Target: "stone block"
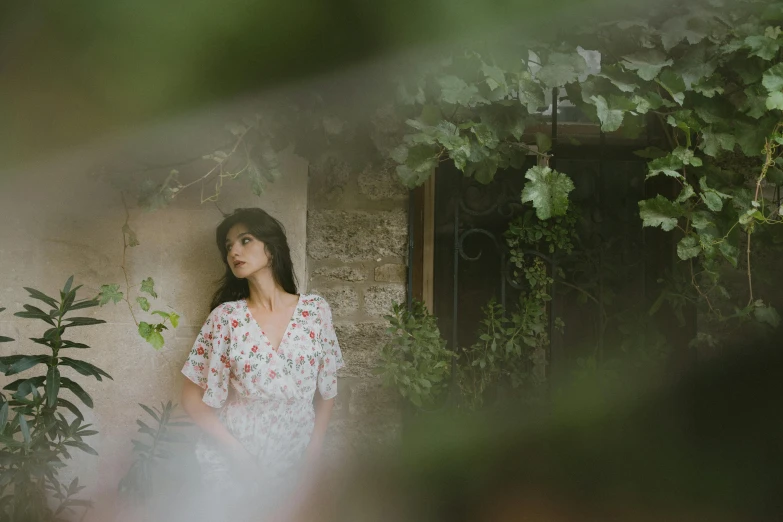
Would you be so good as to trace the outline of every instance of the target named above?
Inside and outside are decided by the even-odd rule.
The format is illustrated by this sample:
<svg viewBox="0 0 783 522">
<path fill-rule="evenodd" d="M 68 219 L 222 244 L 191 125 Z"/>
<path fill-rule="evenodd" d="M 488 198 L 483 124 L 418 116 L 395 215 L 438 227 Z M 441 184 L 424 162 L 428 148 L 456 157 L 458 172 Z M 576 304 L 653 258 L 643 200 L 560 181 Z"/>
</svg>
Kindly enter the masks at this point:
<svg viewBox="0 0 783 522">
<path fill-rule="evenodd" d="M 375 371 L 381 363 L 378 351 L 364 350 L 360 351 L 350 350 L 344 350 L 343 355 L 345 366 L 341 373 L 347 378 L 353 378 L 363 380 L 377 378 Z"/>
<path fill-rule="evenodd" d="M 367 279 L 367 275 L 363 265 L 359 268 L 346 266 L 334 267 L 322 267 L 318 268 L 313 271 L 313 276 L 321 278 L 325 280 L 334 281 L 357 282 L 363 281 Z"/>
<path fill-rule="evenodd" d="M 402 185 L 401 181 L 393 170 L 388 169 L 368 167 L 364 171 L 360 173 L 357 179 L 360 193 L 369 199 L 374 200 L 404 200 L 408 198 L 408 189 Z"/>
<path fill-rule="evenodd" d="M 401 402 L 396 390 L 385 387 L 379 378 L 368 379 L 352 387 L 349 405 L 350 414 L 354 417 L 358 416 L 366 419 L 386 417 L 393 414 L 399 410 Z"/>
<path fill-rule="evenodd" d="M 355 289 L 348 287 L 335 287 L 331 288 L 326 288 L 312 292 L 326 299 L 332 311 L 334 317 L 349 315 L 357 311 L 358 307 L 358 295 Z"/>
<path fill-rule="evenodd" d="M 359 323 L 336 323 L 335 327 L 338 339 L 344 352 L 355 352 L 366 351 L 377 352 L 387 341 L 390 337 L 386 330 L 388 326 L 385 322 L 361 322 Z"/>
<path fill-rule="evenodd" d="M 402 264 L 385 264 L 376 267 L 374 271 L 374 278 L 376 282 L 406 283 L 407 279 L 407 266 Z"/>
<path fill-rule="evenodd" d="M 314 210 L 308 211 L 307 249 L 308 255 L 314 260 L 335 259 L 345 262 L 352 262 L 368 260 L 377 260 L 391 256 L 403 258 L 407 255 L 407 212 L 401 208 L 396 210 L 372 212 L 366 211 Z"/>
<path fill-rule="evenodd" d="M 367 314 L 381 317 L 390 313 L 392 307 L 392 303 L 404 303 L 406 300 L 406 290 L 404 286 L 400 285 L 383 285 L 385 286 L 376 285 L 366 289 L 364 293 L 364 309 Z"/>
</svg>

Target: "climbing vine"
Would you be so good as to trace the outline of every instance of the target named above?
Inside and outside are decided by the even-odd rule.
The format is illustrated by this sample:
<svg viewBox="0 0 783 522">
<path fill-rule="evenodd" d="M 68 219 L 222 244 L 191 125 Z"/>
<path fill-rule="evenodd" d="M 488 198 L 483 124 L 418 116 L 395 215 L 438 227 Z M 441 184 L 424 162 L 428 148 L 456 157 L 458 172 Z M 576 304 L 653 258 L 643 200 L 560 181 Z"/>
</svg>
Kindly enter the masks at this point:
<svg viewBox="0 0 783 522">
<path fill-rule="evenodd" d="M 687 271 L 691 287 L 716 320 L 749 316 L 777 327 L 779 314 L 759 297 L 752 276 L 753 238 L 761 228 L 782 223 L 779 190 L 783 177 L 779 147 L 783 142 L 783 64 L 781 60 L 783 3 L 748 1 L 725 3 L 713 1 L 661 6 L 639 14 L 636 18 L 591 24 L 545 43 L 510 42 L 481 50 L 474 48 L 437 63 L 422 73 L 400 83 L 398 106 L 408 128 L 391 154 L 402 182 L 413 188 L 429 178 L 441 161 L 451 161 L 466 175 L 488 184 L 499 169 L 520 168 L 528 151 L 556 153 L 541 136 L 526 130 L 541 124 L 555 97 L 559 106 L 573 106 L 607 133 L 637 136 L 646 129 L 662 138 L 636 154 L 649 159 L 647 179 L 665 177 L 677 188 L 672 196 L 661 194 L 639 201 L 639 214 L 644 226 L 679 234 L 677 254 Z M 567 175 L 538 164 L 528 170 L 521 201 L 530 202 L 541 220 L 567 215 L 573 184 Z M 716 297 L 730 294 L 720 280 L 720 264 L 742 267 L 747 275 L 747 295 L 730 297 L 735 304 L 730 312 L 714 303 Z M 742 171 L 725 168 L 726 158 L 739 155 L 747 158 Z"/>
<path fill-rule="evenodd" d="M 230 128 L 233 139 L 225 149 L 206 155 L 215 163 L 194 180 L 183 181 L 173 172 L 162 182 L 145 184 L 140 201 L 147 207 L 158 208 L 192 186 L 215 186 L 201 199 L 208 202 L 217 196 L 224 180 L 247 177 L 259 193 L 265 183 L 279 177 L 278 152 L 287 148 L 313 161 L 324 151 L 355 150 L 367 140 L 376 145 L 379 161 L 391 162 L 403 184 L 414 188 L 428 179 L 443 162 L 452 162 L 463 174 L 489 184 L 500 169 L 522 169 L 530 153 L 540 160 L 525 172 L 526 183 L 519 200 L 531 204 L 539 221 L 567 216 L 574 184 L 567 175 L 550 166 L 559 153 L 547 130 L 554 105 L 595 123 L 604 134 L 636 137 L 646 133 L 650 145 L 636 153 L 648 161 L 648 186 L 658 191 L 638 202 L 641 224 L 675 234 L 680 265 L 670 276 L 654 310 L 666 301 L 678 314 L 687 303 L 702 306 L 715 321 L 751 317 L 776 328 L 780 315 L 764 299 L 753 276 L 753 258 L 758 243 L 781 223 L 780 188 L 783 183 L 783 160 L 780 156 L 783 119 L 783 3 L 757 0 L 700 0 L 685 3 L 646 6 L 621 19 L 585 21 L 578 27 L 566 27 L 546 41 L 531 42 L 519 35 L 489 39 L 418 65 L 414 73 L 394 79 L 395 102 L 384 96 L 372 121 L 343 115 L 320 96 L 293 95 L 291 101 L 264 108 L 250 120 Z M 740 294 L 728 288 L 722 277 L 727 266 L 745 271 L 746 287 Z"/>
</svg>

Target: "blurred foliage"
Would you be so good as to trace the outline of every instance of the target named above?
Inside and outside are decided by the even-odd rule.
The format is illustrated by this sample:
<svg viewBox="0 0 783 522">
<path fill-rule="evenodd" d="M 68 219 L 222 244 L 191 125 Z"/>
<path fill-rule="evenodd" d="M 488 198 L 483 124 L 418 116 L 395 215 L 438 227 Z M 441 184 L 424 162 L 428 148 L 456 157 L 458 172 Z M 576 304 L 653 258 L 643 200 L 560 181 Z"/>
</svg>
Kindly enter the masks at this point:
<svg viewBox="0 0 783 522">
<path fill-rule="evenodd" d="M 30 338 L 34 343 L 47 347 L 51 353 L 7 355 L 0 357 L 0 369 L 7 377 L 42 367 L 43 375 L 21 378 L 4 386 L 10 395 L 0 394 L 0 511 L 3 520 L 26 522 L 59 521 L 69 520 L 75 510 L 88 509 L 92 503 L 75 497 L 83 488 L 76 477 L 67 485 L 60 482 L 59 473 L 75 449 L 93 455 L 99 454 L 84 439 L 99 433 L 86 423 L 79 406 L 62 396 L 62 391 L 68 390 L 88 408 L 93 408 L 93 400 L 79 383 L 61 374 L 61 368 L 69 368 L 84 376 L 102 381 L 104 377 L 112 379 L 106 372 L 86 361 L 61 355 L 61 350 L 90 349 L 88 345 L 63 338 L 69 328 L 100 325 L 106 321 L 89 317 L 69 316 L 72 312 L 98 306 L 98 299 L 76 300 L 78 286 L 73 288 L 71 276 L 60 292 L 59 301 L 34 288 L 26 288 L 31 298 L 42 302 L 49 307 L 49 312 L 29 304 L 14 316 L 39 320 L 49 326 L 41 338 Z M 0 336 L 0 343 L 13 342 L 10 338 Z"/>
</svg>

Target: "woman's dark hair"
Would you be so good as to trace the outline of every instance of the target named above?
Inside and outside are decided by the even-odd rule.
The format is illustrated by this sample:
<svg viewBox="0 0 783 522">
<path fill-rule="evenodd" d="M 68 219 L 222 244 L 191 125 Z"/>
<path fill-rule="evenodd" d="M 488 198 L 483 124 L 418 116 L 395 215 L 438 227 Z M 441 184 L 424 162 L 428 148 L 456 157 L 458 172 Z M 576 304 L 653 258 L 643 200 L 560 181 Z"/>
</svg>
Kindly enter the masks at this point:
<svg viewBox="0 0 783 522">
<path fill-rule="evenodd" d="M 216 242 L 226 268 L 225 274 L 220 281 L 219 286 L 212 299 L 211 306 L 213 310 L 221 304 L 249 297 L 249 285 L 247 280 L 235 277 L 227 260 L 226 238 L 229 230 L 236 224 L 244 224 L 252 236 L 264 243 L 267 252 L 270 257 L 272 272 L 275 282 L 290 294 L 297 294 L 297 284 L 293 269 L 290 251 L 284 229 L 280 222 L 260 208 L 240 208 L 225 217 L 216 230 Z"/>
</svg>

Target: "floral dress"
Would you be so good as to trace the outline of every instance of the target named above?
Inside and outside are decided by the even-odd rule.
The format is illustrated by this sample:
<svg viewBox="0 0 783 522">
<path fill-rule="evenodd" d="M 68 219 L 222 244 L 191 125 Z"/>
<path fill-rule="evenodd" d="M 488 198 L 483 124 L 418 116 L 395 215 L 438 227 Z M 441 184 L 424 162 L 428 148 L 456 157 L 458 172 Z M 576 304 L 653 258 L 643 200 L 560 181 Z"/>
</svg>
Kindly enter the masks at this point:
<svg viewBox="0 0 783 522">
<path fill-rule="evenodd" d="M 340 348 L 335 334 L 330 307 L 322 297 L 315 295 L 300 295 L 295 311 L 285 330 L 279 347 L 275 349 L 249 311 L 246 299 L 225 303 L 213 310 L 197 337 L 182 371 L 186 377 L 204 389 L 203 401 L 211 407 L 220 408 L 219 420 L 256 460 L 259 472 L 252 485 L 232 474 L 230 461 L 207 435 L 202 436 L 196 447 L 196 456 L 201 466 L 203 484 L 210 492 L 220 494 L 225 501 L 227 496 L 278 499 L 284 486 L 294 480 L 297 465 L 308 445 L 314 426 L 315 415 L 313 401 L 316 388 L 324 400 L 337 396 L 336 373 L 344 364 Z"/>
</svg>

